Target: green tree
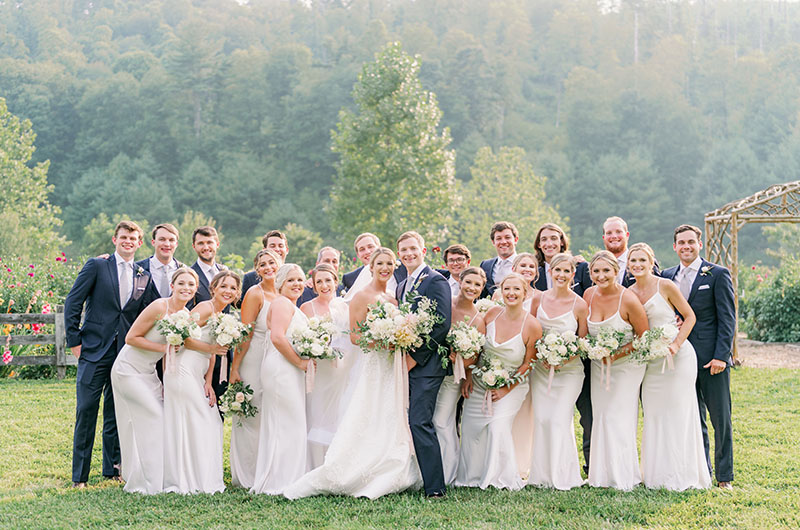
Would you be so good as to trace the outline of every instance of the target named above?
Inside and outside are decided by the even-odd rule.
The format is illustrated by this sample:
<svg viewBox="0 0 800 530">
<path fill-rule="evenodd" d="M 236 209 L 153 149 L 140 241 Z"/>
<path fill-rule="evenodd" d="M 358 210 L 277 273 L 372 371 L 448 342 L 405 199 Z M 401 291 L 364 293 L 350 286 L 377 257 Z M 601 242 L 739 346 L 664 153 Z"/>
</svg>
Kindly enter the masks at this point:
<svg viewBox="0 0 800 530">
<path fill-rule="evenodd" d="M 60 249 L 66 242 L 63 237 L 59 237 L 56 231 L 61 222 L 57 216 L 61 211 L 48 202 L 48 195 L 53 189 L 47 182 L 48 162 L 39 163 L 32 167 L 28 165 L 35 151 L 34 142 L 36 137 L 29 120 L 22 120 L 8 111 L 5 100 L 0 97 L 0 173 L 3 183 L 0 203 L 0 257 L 15 255 L 28 258 L 45 255 Z"/>
<path fill-rule="evenodd" d="M 334 151 L 340 155 L 332 194 L 331 213 L 333 226 L 345 241 L 350 241 L 359 233 L 368 228 L 386 241 L 392 241 L 401 231 L 415 229 L 431 240 L 440 239 L 447 228 L 455 204 L 454 167 L 454 151 L 446 149 L 451 140 L 448 128 L 437 132 L 441 114 L 434 93 L 424 91 L 418 78 L 419 61 L 405 53 L 399 43 L 390 43 L 378 54 L 374 62 L 365 64 L 352 93 L 358 112 L 343 110 L 336 130 L 332 134 Z"/>
<path fill-rule="evenodd" d="M 493 222 L 504 220 L 512 221 L 520 232 L 519 250 L 533 252 L 533 237 L 541 224 L 551 222 L 566 225 L 554 206 L 546 200 L 545 191 L 546 178 L 536 175 L 531 164 L 527 159 L 524 149 L 517 147 L 502 147 L 495 153 L 489 146 L 478 150 L 474 165 L 471 169 L 472 179 L 463 186 L 463 203 L 456 213 L 457 241 L 468 246 L 476 260 L 491 256 L 495 252 L 488 237 Z"/>
</svg>

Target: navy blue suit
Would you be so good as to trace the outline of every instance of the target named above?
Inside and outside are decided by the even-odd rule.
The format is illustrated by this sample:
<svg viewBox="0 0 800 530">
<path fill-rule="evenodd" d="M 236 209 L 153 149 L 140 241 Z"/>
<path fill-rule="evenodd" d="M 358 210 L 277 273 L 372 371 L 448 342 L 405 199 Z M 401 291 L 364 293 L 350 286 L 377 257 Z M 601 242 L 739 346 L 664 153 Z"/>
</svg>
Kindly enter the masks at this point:
<svg viewBox="0 0 800 530">
<path fill-rule="evenodd" d="M 438 392 L 446 373 L 441 364 L 436 345 L 445 345 L 451 322 L 451 291 L 447 280 L 440 274 L 429 267 L 425 265 L 417 278 L 416 290 L 420 296 L 427 297 L 436 303 L 436 312 L 444 321 L 435 325 L 431 334 L 431 345 L 425 344 L 409 354 L 418 364 L 409 371 L 409 422 L 416 453 L 423 479 L 426 495 L 446 492 L 440 448 L 433 422 L 433 416 Z M 400 301 L 408 278 L 397 284 L 396 297 Z M 417 305 L 416 299 L 411 305 L 415 309 Z"/>
<path fill-rule="evenodd" d="M 480 268 L 484 270 L 487 280 L 483 290 L 481 294 L 481 298 L 491 297 L 496 289 L 497 287 L 494 280 L 493 273 L 493 269 L 499 258 L 495 256 L 496 257 L 484 260 L 480 263 Z"/>
<path fill-rule="evenodd" d="M 120 301 L 116 255 L 111 255 L 108 259 L 94 258 L 88 260 L 79 273 L 65 301 L 65 322 L 67 346 L 71 348 L 80 345 L 81 349 L 78 365 L 76 388 L 76 418 L 74 432 L 72 478 L 73 482 L 88 482 L 100 397 L 104 397 L 103 416 L 103 453 L 102 474 L 108 477 L 119 475 L 120 454 L 110 376 L 110 372 L 117 355 L 124 345 L 127 331 L 144 308 L 159 297 L 148 272 L 134 265 L 131 278 L 132 290 L 129 300 L 121 308 Z M 84 322 L 81 326 L 81 315 L 85 306 Z"/>
<path fill-rule="evenodd" d="M 242 281 L 242 295 L 240 300 L 236 304 L 236 308 L 239 309 L 241 308 L 241 304 L 245 295 L 251 287 L 258 284 L 261 280 L 257 273 L 253 270 L 245 274 Z"/>
<path fill-rule="evenodd" d="M 697 321 L 688 338 L 696 352 L 698 364 L 696 388 L 707 463 L 711 472 L 708 431 L 706 423 L 706 409 L 715 431 L 715 460 L 714 473 L 718 482 L 729 482 L 733 480 L 733 454 L 730 385 L 731 354 L 735 330 L 735 316 L 734 295 L 730 273 L 725 267 L 702 260 L 701 266 L 692 285 L 688 301 L 695 314 Z M 712 376 L 709 368 L 702 368 L 713 359 L 724 361 L 727 365 L 724 371 Z M 677 266 L 665 270 L 661 276 L 674 281 L 679 269 Z"/>
<path fill-rule="evenodd" d="M 135 265 L 150 273 L 150 260 L 153 256 L 148 257 L 135 263 Z M 154 285 L 155 290 L 162 298 L 170 296 L 170 293 L 158 293 L 158 286 Z M 178 259 L 173 258 L 172 260 L 177 267 L 179 268 L 184 265 L 184 264 L 177 260 Z M 171 278 L 168 279 L 171 281 Z"/>
<path fill-rule="evenodd" d="M 194 308 L 199 302 L 211 300 L 211 296 L 209 283 L 204 271 L 200 267 L 196 261 L 191 267 L 198 275 L 199 281 L 198 288 L 194 297 L 186 304 L 186 308 L 190 310 Z M 215 364 L 212 376 L 212 387 L 218 399 L 224 393 L 228 385 L 227 381 L 229 374 L 233 358 L 233 353 L 230 349 L 226 355 L 228 359 L 226 381 L 220 383 L 221 361 L 220 356 L 215 356 Z M 219 264 L 215 264 L 218 272 L 226 270 L 225 266 Z M 226 313 L 230 311 L 230 306 L 226 306 L 222 311 Z M 242 291 L 243 298 L 245 291 Z"/>
</svg>

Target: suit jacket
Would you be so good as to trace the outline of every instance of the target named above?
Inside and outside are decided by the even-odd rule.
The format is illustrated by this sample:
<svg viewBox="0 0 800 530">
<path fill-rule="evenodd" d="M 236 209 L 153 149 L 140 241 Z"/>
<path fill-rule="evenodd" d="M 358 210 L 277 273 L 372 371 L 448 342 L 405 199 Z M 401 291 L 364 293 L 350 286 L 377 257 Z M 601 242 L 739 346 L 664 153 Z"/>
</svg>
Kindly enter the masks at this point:
<svg viewBox="0 0 800 530">
<path fill-rule="evenodd" d="M 210 286 L 204 271 L 200 268 L 199 264 L 196 262 L 190 267 L 197 273 L 199 280 L 198 288 L 194 297 L 186 304 L 186 308 L 189 310 L 193 309 L 197 304 L 203 301 L 207 301 L 211 299 Z M 226 269 L 226 267 L 218 263 L 214 263 L 218 272 Z M 223 312 L 228 312 L 231 306 L 226 306 Z M 246 291 L 242 290 L 242 298 Z"/>
<path fill-rule="evenodd" d="M 436 303 L 435 311 L 444 320 L 440 323 L 435 325 L 431 333 L 431 345 L 425 344 L 410 353 L 411 357 L 417 362 L 417 366 L 409 371 L 409 377 L 424 377 L 428 376 L 443 377 L 446 371 L 441 365 L 436 345 L 445 345 L 451 322 L 451 294 L 450 287 L 446 279 L 436 271 L 425 265 L 418 277 L 416 289 L 419 295 L 429 298 Z M 395 297 L 400 301 L 408 278 L 398 284 Z M 412 302 L 412 308 L 416 310 L 418 299 Z"/>
<path fill-rule="evenodd" d="M 497 287 L 494 282 L 493 271 L 495 265 L 499 258 L 495 256 L 496 257 L 481 261 L 480 267 L 485 271 L 487 281 L 481 294 L 481 298 L 486 298 L 492 296 Z"/>
<path fill-rule="evenodd" d="M 315 298 L 318 296 L 312 288 L 305 286 L 303 293 L 298 299 L 296 303 L 299 308 L 302 304 Z M 341 296 L 345 288 L 343 284 L 338 284 L 336 290 L 336 296 Z"/>
<path fill-rule="evenodd" d="M 253 270 L 245 274 L 242 281 L 242 295 L 239 301 L 235 304 L 237 309 L 241 309 L 241 304 L 246 294 L 250 288 L 260 282 L 260 278 L 257 273 Z"/>
<path fill-rule="evenodd" d="M 729 270 L 719 265 L 711 263 L 703 259 L 700 268 L 692 285 L 688 301 L 696 316 L 697 321 L 688 338 L 695 349 L 700 369 L 712 359 L 718 359 L 732 365 L 731 354 L 735 329 L 735 312 L 733 288 Z M 680 267 L 676 266 L 663 271 L 662 277 L 673 281 Z"/>
<path fill-rule="evenodd" d="M 364 267 L 363 265 L 356 269 L 343 275 L 341 284 L 345 290 L 350 290 Z M 402 281 L 406 278 L 407 272 L 404 266 L 397 266 L 394 272 L 394 278 L 398 285 Z"/>
<path fill-rule="evenodd" d="M 577 264 L 572 289 L 577 295 L 582 297 L 584 292 L 593 285 L 589 272 L 589 267 L 587 262 L 581 262 Z M 539 268 L 539 273 L 536 281 L 534 285 L 537 290 L 543 291 L 547 291 L 547 283 L 545 266 L 541 265 Z"/>
<path fill-rule="evenodd" d="M 151 257 L 146 258 L 135 263 L 135 266 L 141 267 L 144 270 L 150 273 L 150 261 L 153 256 L 149 256 Z M 184 264 L 174 258 L 172 260 L 179 269 Z M 159 293 L 160 297 L 165 297 L 169 296 L 169 293 L 165 294 Z M 154 284 L 154 287 L 158 293 L 158 288 Z"/>
<path fill-rule="evenodd" d="M 125 337 L 131 325 L 145 307 L 159 297 L 148 272 L 134 264 L 131 296 L 124 306 L 120 308 L 119 293 L 119 284 L 116 257 L 113 253 L 109 258 L 92 258 L 87 261 L 79 273 L 65 301 L 65 322 L 67 347 L 81 346 L 80 360 L 96 362 L 107 355 L 116 356 L 125 344 Z M 81 315 L 85 306 L 84 322 L 81 326 Z"/>
</svg>

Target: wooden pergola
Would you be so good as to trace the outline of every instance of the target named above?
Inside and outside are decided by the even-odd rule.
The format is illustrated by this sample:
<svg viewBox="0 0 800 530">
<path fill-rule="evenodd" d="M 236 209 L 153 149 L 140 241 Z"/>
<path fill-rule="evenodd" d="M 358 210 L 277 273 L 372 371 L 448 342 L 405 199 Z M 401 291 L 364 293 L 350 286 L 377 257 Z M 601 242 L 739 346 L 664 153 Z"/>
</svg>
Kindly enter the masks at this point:
<svg viewBox="0 0 800 530">
<path fill-rule="evenodd" d="M 800 180 L 783 184 L 777 184 L 743 199 L 731 202 L 711 212 L 705 214 L 705 237 L 706 259 L 712 262 L 719 263 L 729 268 L 731 273 L 734 292 L 738 332 L 738 274 L 739 270 L 738 253 L 738 231 L 748 223 L 776 223 L 787 222 L 796 223 L 800 222 Z M 734 361 L 737 361 L 737 340 L 735 336 L 733 348 Z"/>
</svg>

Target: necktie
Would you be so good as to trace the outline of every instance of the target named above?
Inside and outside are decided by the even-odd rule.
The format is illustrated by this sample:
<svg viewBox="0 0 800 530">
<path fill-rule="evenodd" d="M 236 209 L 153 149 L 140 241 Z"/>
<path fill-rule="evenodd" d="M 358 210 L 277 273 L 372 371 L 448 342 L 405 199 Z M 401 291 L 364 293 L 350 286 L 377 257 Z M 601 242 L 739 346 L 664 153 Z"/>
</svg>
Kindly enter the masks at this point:
<svg viewBox="0 0 800 530">
<path fill-rule="evenodd" d="M 121 266 L 122 266 L 123 271 L 121 275 L 119 283 L 119 287 L 120 307 L 123 309 L 128 299 L 128 292 L 130 288 L 131 280 L 131 274 L 129 266 L 127 262 L 122 262 Z"/>
<path fill-rule="evenodd" d="M 682 276 L 679 288 L 684 298 L 688 300 L 691 290 L 691 284 L 689 272 L 691 270 L 688 268 L 684 268 L 682 271 Z"/>
<path fill-rule="evenodd" d="M 158 288 L 159 294 L 163 297 L 167 297 L 170 295 L 170 291 L 167 265 L 161 264 L 161 272 L 162 272 Z"/>
</svg>

